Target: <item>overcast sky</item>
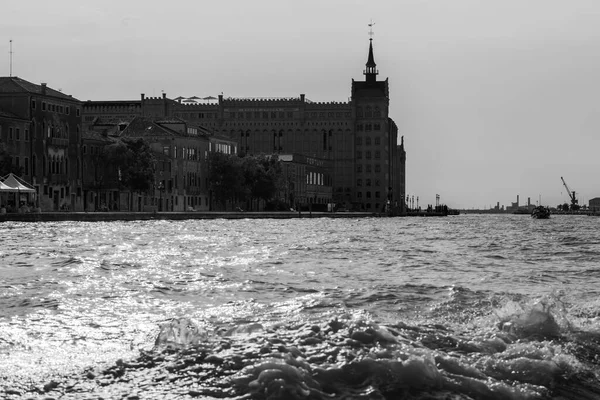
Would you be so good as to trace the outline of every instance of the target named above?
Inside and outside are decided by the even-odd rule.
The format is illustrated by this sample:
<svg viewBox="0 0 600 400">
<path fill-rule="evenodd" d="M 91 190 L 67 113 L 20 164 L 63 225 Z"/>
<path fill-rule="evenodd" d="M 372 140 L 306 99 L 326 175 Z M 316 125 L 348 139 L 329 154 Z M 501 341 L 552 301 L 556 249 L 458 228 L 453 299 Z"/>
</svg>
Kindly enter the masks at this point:
<svg viewBox="0 0 600 400">
<path fill-rule="evenodd" d="M 81 0 L 3 2 L 0 17 L 0 52 L 6 57 L 0 75 L 9 76 L 9 39 L 13 40 L 13 74 L 36 84 L 42 82 L 84 101 L 138 99 L 142 92 L 149 96 L 208 96 L 222 93 L 226 96 L 297 96 L 303 92 L 312 101 L 348 101 L 352 78 L 361 80 L 367 57 L 369 21 L 375 22 L 373 43 L 380 79 L 390 78 L 390 113 L 404 138 L 407 155 L 407 193 L 420 198 L 419 205 L 433 204 L 438 193 L 442 202 L 457 208 L 486 208 L 495 204 L 508 205 L 520 194 L 521 204 L 530 201 L 554 206 L 569 200 L 561 176 L 584 203 L 600 194 L 600 1 L 594 0 L 390 0 L 383 1 L 315 0 L 190 1 L 118 0 L 89 1 Z"/>
</svg>

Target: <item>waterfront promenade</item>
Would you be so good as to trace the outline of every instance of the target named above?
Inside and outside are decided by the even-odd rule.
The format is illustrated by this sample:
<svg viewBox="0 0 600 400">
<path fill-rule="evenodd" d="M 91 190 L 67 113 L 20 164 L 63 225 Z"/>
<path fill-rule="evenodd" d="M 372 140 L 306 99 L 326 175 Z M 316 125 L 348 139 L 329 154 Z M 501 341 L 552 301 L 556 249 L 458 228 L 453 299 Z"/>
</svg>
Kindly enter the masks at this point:
<svg viewBox="0 0 600 400">
<path fill-rule="evenodd" d="M 279 212 L 230 212 L 208 211 L 206 212 L 53 212 L 31 213 L 12 213 L 0 214 L 0 222 L 9 221 L 34 222 L 67 221 L 123 221 L 146 220 L 175 220 L 198 219 L 280 219 L 303 218 L 358 218 L 386 216 L 383 214 L 368 212 L 310 212 L 306 211 L 298 212 L 287 211 Z"/>
</svg>

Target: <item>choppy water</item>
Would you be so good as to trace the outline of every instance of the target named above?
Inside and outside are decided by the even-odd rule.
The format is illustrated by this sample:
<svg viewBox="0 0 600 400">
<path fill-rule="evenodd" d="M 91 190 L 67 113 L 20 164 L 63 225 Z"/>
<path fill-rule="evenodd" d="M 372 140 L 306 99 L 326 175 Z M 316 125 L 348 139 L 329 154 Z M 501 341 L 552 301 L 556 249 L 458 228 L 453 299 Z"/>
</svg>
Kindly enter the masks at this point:
<svg viewBox="0 0 600 400">
<path fill-rule="evenodd" d="M 0 398 L 106 398 L 371 399 L 600 399 L 600 251 L 599 218 L 580 216 L 554 216 L 549 220 L 533 220 L 526 216 L 463 215 L 444 218 L 416 218 L 158 221 L 95 223 L 0 223 Z"/>
</svg>

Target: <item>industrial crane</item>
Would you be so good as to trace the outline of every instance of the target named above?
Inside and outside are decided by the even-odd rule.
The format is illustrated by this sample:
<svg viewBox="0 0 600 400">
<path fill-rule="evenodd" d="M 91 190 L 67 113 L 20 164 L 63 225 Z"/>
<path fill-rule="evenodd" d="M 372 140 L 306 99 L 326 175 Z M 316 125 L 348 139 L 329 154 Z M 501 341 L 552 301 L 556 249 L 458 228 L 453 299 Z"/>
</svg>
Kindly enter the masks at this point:
<svg viewBox="0 0 600 400">
<path fill-rule="evenodd" d="M 564 177 L 560 177 L 563 183 L 571 200 L 571 210 L 575 210 L 579 208 L 578 203 L 578 201 L 575 195 L 576 192 L 571 190 L 568 186 L 563 178 Z"/>
</svg>

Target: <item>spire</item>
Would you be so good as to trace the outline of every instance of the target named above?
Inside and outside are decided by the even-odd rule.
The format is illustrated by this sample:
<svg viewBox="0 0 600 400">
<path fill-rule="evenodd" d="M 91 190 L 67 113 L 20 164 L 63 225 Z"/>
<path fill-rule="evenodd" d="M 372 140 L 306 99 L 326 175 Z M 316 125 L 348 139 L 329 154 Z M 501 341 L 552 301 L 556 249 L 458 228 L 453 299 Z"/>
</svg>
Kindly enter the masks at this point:
<svg viewBox="0 0 600 400">
<path fill-rule="evenodd" d="M 369 34 L 370 38 L 368 58 L 365 71 L 363 72 L 366 77 L 366 82 L 375 82 L 377 77 L 378 73 L 374 59 L 373 50 L 372 40 L 373 32 L 372 28 L 374 24 L 372 21 L 368 26 L 370 27 Z"/>
</svg>

